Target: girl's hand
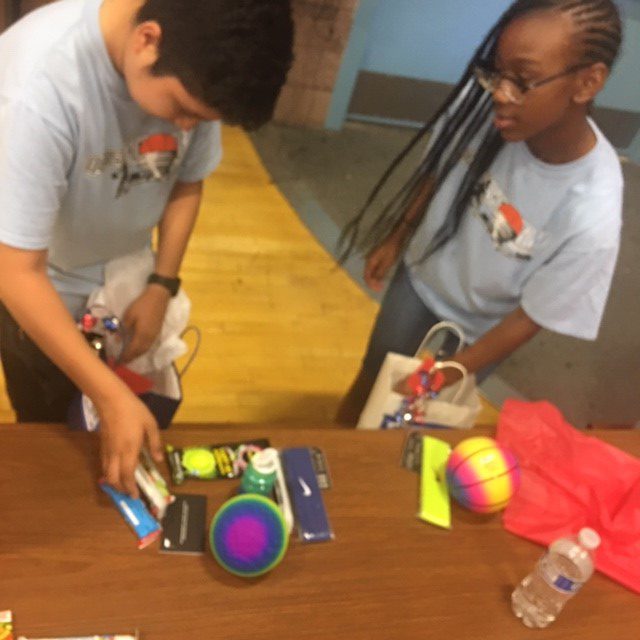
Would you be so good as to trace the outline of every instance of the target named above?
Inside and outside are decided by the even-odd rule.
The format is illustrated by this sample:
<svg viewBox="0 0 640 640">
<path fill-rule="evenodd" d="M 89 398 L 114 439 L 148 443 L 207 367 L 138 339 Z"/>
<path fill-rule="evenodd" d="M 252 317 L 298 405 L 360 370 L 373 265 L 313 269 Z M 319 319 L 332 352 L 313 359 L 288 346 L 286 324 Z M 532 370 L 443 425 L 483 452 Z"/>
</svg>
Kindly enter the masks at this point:
<svg viewBox="0 0 640 640">
<path fill-rule="evenodd" d="M 143 293 L 129 306 L 124 315 L 123 322 L 125 333 L 128 339 L 120 359 L 121 363 L 127 363 L 148 351 L 159 336 L 170 299 L 170 294 L 163 286 L 152 284 L 147 286 Z"/>
<path fill-rule="evenodd" d="M 452 367 L 447 367 L 432 373 L 435 376 L 432 382 L 432 390 L 438 392 L 462 379 L 462 374 L 459 370 Z M 405 396 L 416 396 L 419 390 L 418 387 L 419 373 L 424 367 L 420 367 L 417 371 L 398 381 L 393 388 L 393 391 Z M 431 368 L 433 363 L 431 362 L 426 370 L 428 372 Z"/>
<path fill-rule="evenodd" d="M 384 281 L 391 268 L 394 266 L 398 259 L 401 248 L 401 240 L 394 234 L 393 234 L 367 256 L 364 273 L 365 282 L 370 289 L 377 292 L 381 291 L 384 285 Z"/>
</svg>

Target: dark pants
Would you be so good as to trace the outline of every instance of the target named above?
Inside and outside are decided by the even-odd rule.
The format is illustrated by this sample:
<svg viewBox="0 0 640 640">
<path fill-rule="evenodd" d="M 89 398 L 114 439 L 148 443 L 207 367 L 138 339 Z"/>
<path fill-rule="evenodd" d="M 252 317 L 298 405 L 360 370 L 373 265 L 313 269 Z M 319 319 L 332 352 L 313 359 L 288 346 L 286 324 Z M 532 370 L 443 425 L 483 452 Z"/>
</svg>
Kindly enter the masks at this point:
<svg viewBox="0 0 640 640">
<path fill-rule="evenodd" d="M 78 389 L 69 379 L 31 340 L 17 324 L 4 306 L 0 304 L 0 356 L 6 382 L 6 388 L 18 422 L 67 422 L 67 408 Z"/>
<path fill-rule="evenodd" d="M 411 356 L 415 355 L 429 329 L 442 320 L 419 297 L 412 285 L 405 265 L 400 263 L 387 289 L 372 331 L 361 368 L 367 373 L 369 378 L 375 379 L 388 353 L 392 352 Z M 442 352 L 440 360 L 454 354 L 460 340 L 454 334 L 447 332 L 444 343 L 438 347 L 438 352 Z M 433 348 L 434 344 L 428 345 Z"/>
</svg>

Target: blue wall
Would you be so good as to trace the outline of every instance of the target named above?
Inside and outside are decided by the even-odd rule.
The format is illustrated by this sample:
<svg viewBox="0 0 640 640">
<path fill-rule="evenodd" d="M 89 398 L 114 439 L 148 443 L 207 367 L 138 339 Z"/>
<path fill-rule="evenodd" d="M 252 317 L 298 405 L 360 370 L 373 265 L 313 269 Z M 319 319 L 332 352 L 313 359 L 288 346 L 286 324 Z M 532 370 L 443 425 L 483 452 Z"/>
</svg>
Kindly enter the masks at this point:
<svg viewBox="0 0 640 640">
<path fill-rule="evenodd" d="M 433 81 L 452 83 L 457 80 L 475 49 L 500 14 L 511 4 L 510 0 L 362 0 L 334 96 L 332 115 L 326 124 L 331 128 L 338 128 L 346 114 L 346 108 L 359 71 L 367 71 Z M 640 0 L 619 0 L 625 19 L 625 41 L 621 56 L 605 90 L 598 98 L 598 104 L 608 107 L 640 112 L 640 81 L 638 67 L 640 56 Z M 640 162 L 640 132 L 629 149 L 634 158 Z"/>
<path fill-rule="evenodd" d="M 488 30 L 508 5 L 510 0 L 383 0 L 378 5 L 372 20 L 366 49 L 360 66 L 360 70 L 444 82 L 456 82 L 472 54 Z"/>
</svg>

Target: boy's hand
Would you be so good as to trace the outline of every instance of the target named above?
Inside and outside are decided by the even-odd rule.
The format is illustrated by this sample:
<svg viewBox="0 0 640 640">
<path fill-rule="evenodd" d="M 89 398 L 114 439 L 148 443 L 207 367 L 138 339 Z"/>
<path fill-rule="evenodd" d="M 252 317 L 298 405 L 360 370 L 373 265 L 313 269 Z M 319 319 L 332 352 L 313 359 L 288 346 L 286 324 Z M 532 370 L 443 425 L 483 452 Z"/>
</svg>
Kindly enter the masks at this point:
<svg viewBox="0 0 640 640">
<path fill-rule="evenodd" d="M 400 253 L 401 245 L 401 240 L 393 234 L 367 256 L 364 273 L 364 278 L 367 285 L 372 290 L 377 292 L 381 291 L 384 285 L 384 281 L 389 271 L 397 261 Z"/>
<path fill-rule="evenodd" d="M 146 440 L 152 456 L 158 462 L 162 460 L 162 446 L 157 424 L 153 416 L 144 404 L 134 395 L 127 390 L 122 397 L 100 410 L 101 424 L 100 430 L 102 467 L 105 480 L 119 491 L 127 493 L 135 499 L 140 495 L 134 478 L 134 472 L 139 460 L 140 451 Z"/>
<path fill-rule="evenodd" d="M 164 287 L 152 284 L 147 286 L 143 293 L 129 306 L 124 315 L 123 322 L 128 339 L 120 359 L 123 364 L 131 361 L 149 350 L 160 334 L 166 311 L 171 298 L 169 293 Z"/>
</svg>

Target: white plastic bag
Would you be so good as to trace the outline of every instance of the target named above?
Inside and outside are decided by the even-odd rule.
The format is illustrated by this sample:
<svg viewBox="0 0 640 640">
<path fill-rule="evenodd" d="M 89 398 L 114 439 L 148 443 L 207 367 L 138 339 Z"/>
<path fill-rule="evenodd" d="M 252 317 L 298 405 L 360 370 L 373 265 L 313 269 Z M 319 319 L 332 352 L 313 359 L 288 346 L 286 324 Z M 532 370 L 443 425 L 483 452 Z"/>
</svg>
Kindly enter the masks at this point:
<svg viewBox="0 0 640 640">
<path fill-rule="evenodd" d="M 88 308 L 95 306 L 104 308 L 117 317 L 122 318 L 128 307 L 144 290 L 147 285 L 147 279 L 154 269 L 154 256 L 150 247 L 110 261 L 105 268 L 105 281 L 103 286 L 93 291 L 88 300 Z M 129 363 L 128 368 L 141 375 L 147 375 L 166 369 L 178 358 L 186 353 L 188 349 L 181 337 L 187 326 L 191 308 L 190 300 L 181 288 L 177 295 L 170 300 L 159 337 L 148 351 Z"/>
<path fill-rule="evenodd" d="M 159 337 L 149 351 L 127 364 L 125 368 L 147 379 L 151 388 L 136 392 L 153 414 L 162 430 L 169 426 L 182 401 L 181 378 L 197 353 L 200 341 L 199 332 L 195 327 L 187 327 L 190 311 L 190 300 L 182 289 L 169 302 Z M 110 261 L 105 268 L 105 284 L 89 296 L 87 307 L 94 317 L 100 316 L 122 318 L 128 307 L 143 291 L 147 284 L 147 279 L 154 267 L 154 256 L 150 248 Z M 99 416 L 91 400 L 79 392 L 69 408 L 68 423 L 71 428 L 92 431 L 99 429 Z M 189 328 L 196 332 L 196 345 L 187 364 L 179 372 L 173 362 L 189 350 L 182 337 Z M 122 345 L 121 331 L 117 331 L 114 336 L 107 331 L 104 335 L 107 357 L 117 358 Z M 109 346 L 113 347 L 113 352 L 109 353 Z"/>
</svg>

